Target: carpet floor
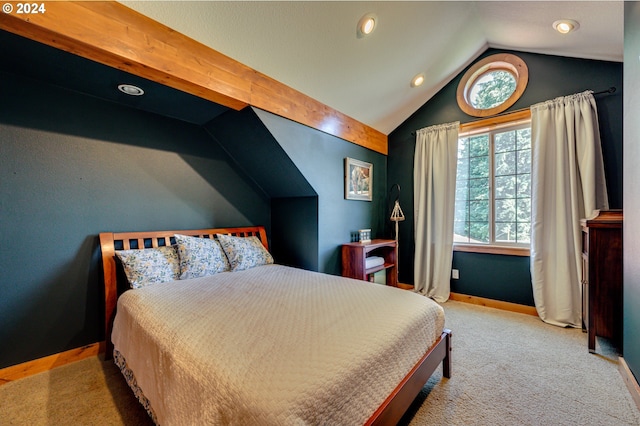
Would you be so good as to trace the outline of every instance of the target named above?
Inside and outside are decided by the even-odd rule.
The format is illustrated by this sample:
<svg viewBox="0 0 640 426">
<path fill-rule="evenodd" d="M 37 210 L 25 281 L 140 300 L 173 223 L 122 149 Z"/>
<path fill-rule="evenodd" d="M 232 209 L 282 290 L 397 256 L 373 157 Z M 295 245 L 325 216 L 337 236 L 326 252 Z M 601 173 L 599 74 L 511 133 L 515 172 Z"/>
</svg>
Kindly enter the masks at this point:
<svg viewBox="0 0 640 426">
<path fill-rule="evenodd" d="M 439 370 L 431 378 L 400 423 L 406 425 L 640 425 L 640 415 L 617 369 L 617 355 L 606 343 L 598 340 L 597 354 L 590 354 L 587 349 L 587 337 L 581 330 L 560 328 L 544 324 L 535 317 L 451 301 L 444 304 L 448 326 L 453 332 L 453 362 L 451 379 L 443 379 Z M 0 386 L 0 425 L 150 425 L 151 421 L 132 394 L 114 363 L 94 357 Z"/>
</svg>

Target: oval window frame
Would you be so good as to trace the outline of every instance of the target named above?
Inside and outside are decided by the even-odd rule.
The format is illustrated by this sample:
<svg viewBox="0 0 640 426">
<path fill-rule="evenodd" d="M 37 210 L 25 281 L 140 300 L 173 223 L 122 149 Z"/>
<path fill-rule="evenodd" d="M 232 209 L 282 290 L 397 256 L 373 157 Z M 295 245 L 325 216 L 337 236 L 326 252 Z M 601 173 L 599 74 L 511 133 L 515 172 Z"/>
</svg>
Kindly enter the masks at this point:
<svg viewBox="0 0 640 426">
<path fill-rule="evenodd" d="M 528 82 L 528 68 L 525 62 L 519 57 L 513 54 L 494 54 L 482 59 L 469 68 L 462 78 L 457 89 L 456 98 L 459 106 L 462 111 L 469 115 L 477 117 L 489 117 L 505 111 L 510 107 L 521 97 L 525 90 Z M 516 81 L 516 87 L 513 93 L 502 103 L 494 107 L 487 109 L 479 109 L 474 107 L 469 101 L 469 93 L 477 81 L 487 73 L 502 70 L 508 72 L 513 75 Z"/>
</svg>

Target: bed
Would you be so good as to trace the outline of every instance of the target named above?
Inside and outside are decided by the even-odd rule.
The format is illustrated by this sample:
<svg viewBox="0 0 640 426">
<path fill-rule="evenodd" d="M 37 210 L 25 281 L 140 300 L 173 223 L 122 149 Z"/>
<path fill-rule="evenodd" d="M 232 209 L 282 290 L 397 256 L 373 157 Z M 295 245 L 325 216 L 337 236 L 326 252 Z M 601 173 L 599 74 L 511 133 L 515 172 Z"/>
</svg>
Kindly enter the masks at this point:
<svg viewBox="0 0 640 426">
<path fill-rule="evenodd" d="M 442 364 L 443 378 L 451 375 L 451 331 L 444 329 L 444 311 L 435 302 L 411 292 L 356 280 L 279 265 L 269 260 L 267 236 L 264 227 L 252 227 L 100 234 L 104 276 L 106 356 L 113 355 L 134 393 L 157 424 L 396 424 L 434 371 Z M 163 253 L 195 239 L 200 243 L 221 245 L 229 263 L 217 273 L 198 276 L 184 272 L 178 277 L 128 290 L 132 282 L 127 255 Z M 258 245 L 266 257 L 255 264 L 240 266 L 234 243 L 246 245 L 250 241 Z"/>
</svg>

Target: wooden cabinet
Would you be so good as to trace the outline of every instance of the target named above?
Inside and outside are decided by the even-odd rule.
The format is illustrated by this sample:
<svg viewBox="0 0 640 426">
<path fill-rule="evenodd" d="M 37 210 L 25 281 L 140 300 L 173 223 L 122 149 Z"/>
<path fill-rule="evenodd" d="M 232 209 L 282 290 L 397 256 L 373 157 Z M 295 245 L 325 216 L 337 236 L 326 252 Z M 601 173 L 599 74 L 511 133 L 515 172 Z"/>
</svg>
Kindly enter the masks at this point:
<svg viewBox="0 0 640 426">
<path fill-rule="evenodd" d="M 386 285 L 397 287 L 397 244 L 395 240 L 375 239 L 368 243 L 349 243 L 342 245 L 342 275 L 346 277 L 354 278 L 362 280 L 368 280 L 369 275 L 384 269 L 386 272 Z M 376 256 L 384 258 L 384 264 L 366 268 L 366 257 Z"/>
<path fill-rule="evenodd" d="M 590 352 L 595 352 L 596 336 L 608 338 L 621 354 L 623 349 L 622 330 L 622 303 L 623 299 L 622 284 L 622 230 L 623 214 L 622 210 L 601 211 L 595 218 L 581 220 L 582 234 L 582 250 L 583 326 L 588 333 L 588 347 Z"/>
</svg>

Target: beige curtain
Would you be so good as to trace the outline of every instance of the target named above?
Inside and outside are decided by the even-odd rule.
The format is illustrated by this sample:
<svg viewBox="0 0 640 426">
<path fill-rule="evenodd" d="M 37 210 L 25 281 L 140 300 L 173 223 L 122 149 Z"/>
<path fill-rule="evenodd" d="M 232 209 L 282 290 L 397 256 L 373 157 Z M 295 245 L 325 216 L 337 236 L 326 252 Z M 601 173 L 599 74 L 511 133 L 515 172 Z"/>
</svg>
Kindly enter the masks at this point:
<svg viewBox="0 0 640 426">
<path fill-rule="evenodd" d="M 596 104 L 590 91 L 537 104 L 531 107 L 532 145 L 532 220 L 531 243 L 531 273 L 535 304 L 540 318 L 551 325 L 581 327 L 581 238 L 580 219 L 594 215 L 596 209 L 608 209 L 608 199 L 605 183 Z"/>
<path fill-rule="evenodd" d="M 453 250 L 453 233 L 457 160 L 457 151 L 459 122 L 428 127 L 417 131 L 414 164 L 414 205 L 415 239 L 414 290 L 439 302 L 447 302 L 450 292 L 450 274 Z"/>
</svg>

